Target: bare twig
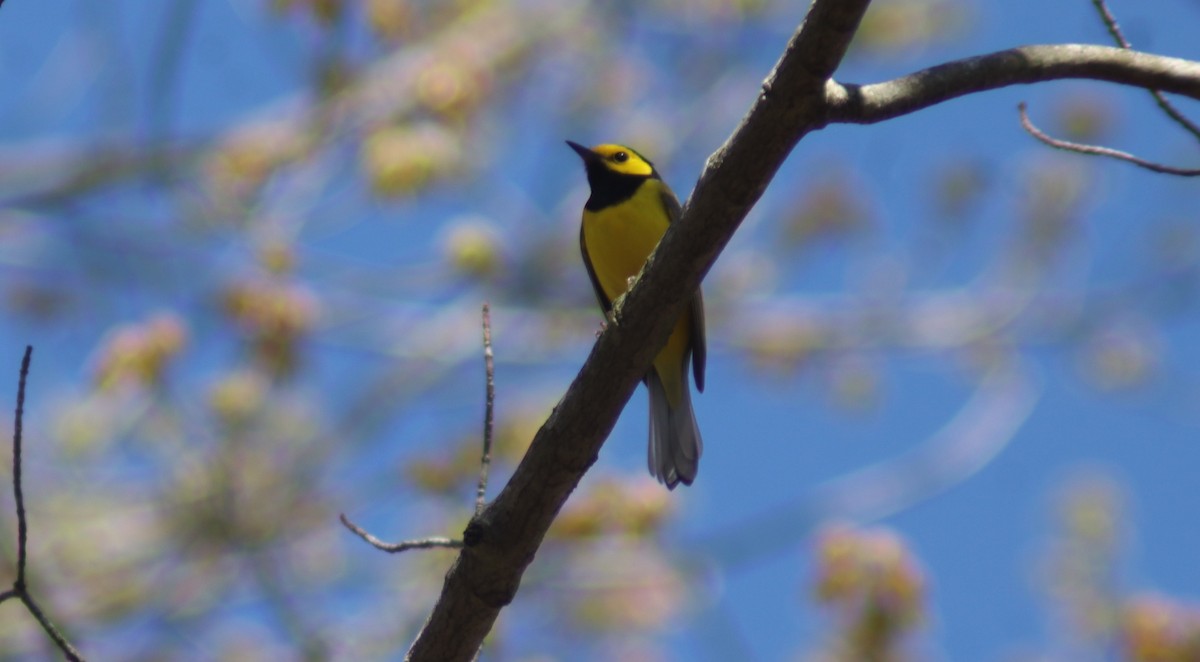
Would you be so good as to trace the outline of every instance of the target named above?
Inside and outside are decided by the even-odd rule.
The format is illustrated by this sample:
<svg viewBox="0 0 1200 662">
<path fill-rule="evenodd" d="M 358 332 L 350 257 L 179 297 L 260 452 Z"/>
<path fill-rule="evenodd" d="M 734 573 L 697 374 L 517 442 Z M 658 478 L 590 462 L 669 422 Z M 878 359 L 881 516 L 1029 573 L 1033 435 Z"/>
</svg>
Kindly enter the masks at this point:
<svg viewBox="0 0 1200 662">
<path fill-rule="evenodd" d="M 22 447 L 24 406 L 26 387 L 33 351 L 32 346 L 27 346 L 21 364 L 14 421 L 13 450 L 13 485 L 18 524 L 18 545 L 17 576 L 12 588 L 0 594 L 0 602 L 16 597 L 23 603 L 68 660 L 75 662 L 84 659 L 45 614 L 29 592 L 26 582 L 27 550 L 28 529 L 24 501 L 22 481 Z"/>
<path fill-rule="evenodd" d="M 1200 140 L 1200 127 L 1185 116 L 1157 89 L 1148 89 L 1160 108 L 1173 120 L 1196 138 Z M 1132 45 L 1125 37 L 1115 19 L 1104 0 L 1092 0 L 1108 31 L 1116 43 L 1124 49 L 1132 49 Z"/>
<path fill-rule="evenodd" d="M 1108 8 L 1104 0 L 1092 0 L 1093 4 L 1096 8 L 1115 42 L 1123 48 L 1128 49 L 1132 48 L 1131 44 L 1126 39 L 1122 33 L 1114 17 Z"/>
<path fill-rule="evenodd" d="M 486 490 L 491 459 L 492 444 L 493 440 L 495 389 L 494 380 L 494 359 L 491 341 L 490 309 L 488 304 L 484 303 L 482 308 L 483 340 L 486 380 L 485 412 L 483 438 L 483 448 L 480 471 L 475 504 L 475 515 L 477 516 L 484 510 Z"/>
<path fill-rule="evenodd" d="M 26 384 L 32 357 L 33 347 L 27 345 L 20 368 L 17 400 L 14 421 L 13 446 L 13 486 L 18 525 L 18 545 L 17 576 L 13 588 L 19 594 L 24 594 L 26 590 L 27 524 L 22 485 L 22 453 L 23 419 Z"/>
<path fill-rule="evenodd" d="M 440 537 L 432 537 L 403 541 L 396 543 L 388 543 L 374 536 L 354 523 L 346 515 L 342 514 L 338 518 L 348 529 L 376 548 L 389 553 L 396 553 L 414 549 L 425 549 L 442 548 L 455 549 L 463 547 L 463 541 Z"/>
<path fill-rule="evenodd" d="M 1044 133 L 1033 124 L 1027 114 L 1026 104 L 1022 102 L 1018 106 L 1022 126 L 1027 132 L 1038 140 L 1051 147 L 1062 150 L 1084 154 L 1108 157 L 1128 162 L 1148 170 L 1159 173 L 1188 177 L 1200 176 L 1200 169 L 1186 169 L 1173 167 L 1142 159 L 1126 152 L 1101 146 L 1072 142 L 1054 138 Z"/>
<path fill-rule="evenodd" d="M 81 662 L 85 658 L 67 641 L 65 637 L 43 612 L 31 595 L 26 591 L 21 593 L 22 602 L 39 623 L 47 634 L 55 643 L 67 659 L 71 662 Z"/>
</svg>

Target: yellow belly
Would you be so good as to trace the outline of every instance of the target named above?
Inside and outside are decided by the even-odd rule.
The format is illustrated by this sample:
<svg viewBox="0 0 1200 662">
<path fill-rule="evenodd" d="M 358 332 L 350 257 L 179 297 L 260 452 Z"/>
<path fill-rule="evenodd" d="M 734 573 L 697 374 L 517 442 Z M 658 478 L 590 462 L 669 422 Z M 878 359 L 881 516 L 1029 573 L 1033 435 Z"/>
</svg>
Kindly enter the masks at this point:
<svg viewBox="0 0 1200 662">
<path fill-rule="evenodd" d="M 628 290 L 628 280 L 639 273 L 649 255 L 656 246 L 668 227 L 668 221 L 657 188 L 643 185 L 632 199 L 597 213 L 585 211 L 583 217 L 583 230 L 584 240 L 594 273 L 609 301 L 614 301 Z M 682 400 L 682 389 L 686 388 L 684 359 L 690 344 L 690 310 L 681 315 L 666 345 L 654 361 L 654 367 L 664 385 L 670 404 L 676 407 Z"/>
</svg>

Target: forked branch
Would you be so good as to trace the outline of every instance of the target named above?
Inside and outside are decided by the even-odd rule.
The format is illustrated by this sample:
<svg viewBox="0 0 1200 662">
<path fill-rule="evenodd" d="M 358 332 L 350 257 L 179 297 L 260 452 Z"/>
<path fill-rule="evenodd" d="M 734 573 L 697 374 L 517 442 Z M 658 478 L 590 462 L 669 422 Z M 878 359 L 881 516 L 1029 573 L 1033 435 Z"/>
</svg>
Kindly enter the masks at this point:
<svg viewBox="0 0 1200 662">
<path fill-rule="evenodd" d="M 491 341 L 491 325 L 489 304 L 485 303 L 482 309 L 483 340 L 485 371 L 485 410 L 483 432 L 483 447 L 475 500 L 475 514 L 477 517 L 484 507 L 491 457 L 493 436 L 495 391 L 494 380 L 494 359 Z M 464 546 L 463 540 L 441 537 L 428 537 L 392 543 L 381 540 L 350 520 L 344 513 L 338 516 L 344 526 L 377 549 L 390 553 L 397 553 L 417 549 L 458 549 Z"/>
</svg>

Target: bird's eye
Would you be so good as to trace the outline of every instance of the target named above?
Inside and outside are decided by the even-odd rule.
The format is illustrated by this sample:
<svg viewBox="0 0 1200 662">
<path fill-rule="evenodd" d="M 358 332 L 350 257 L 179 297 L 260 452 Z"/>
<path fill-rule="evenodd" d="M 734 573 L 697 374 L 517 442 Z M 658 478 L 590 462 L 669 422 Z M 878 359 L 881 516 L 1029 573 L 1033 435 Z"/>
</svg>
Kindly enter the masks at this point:
<svg viewBox="0 0 1200 662">
<path fill-rule="evenodd" d="M 617 151 L 613 156 L 613 160 L 618 163 L 623 163 L 627 161 L 629 157 L 627 153 L 623 151 Z"/>
</svg>

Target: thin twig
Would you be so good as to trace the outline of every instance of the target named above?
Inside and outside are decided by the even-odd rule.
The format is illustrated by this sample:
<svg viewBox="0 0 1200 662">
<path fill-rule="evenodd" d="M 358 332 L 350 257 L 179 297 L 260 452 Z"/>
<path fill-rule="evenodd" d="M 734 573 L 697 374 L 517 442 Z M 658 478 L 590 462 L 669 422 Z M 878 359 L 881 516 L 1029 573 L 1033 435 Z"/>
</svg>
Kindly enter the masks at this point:
<svg viewBox="0 0 1200 662">
<path fill-rule="evenodd" d="M 1027 114 L 1026 104 L 1023 102 L 1018 105 L 1022 127 L 1031 135 L 1048 146 L 1058 149 L 1084 154 L 1108 157 L 1128 162 L 1148 170 L 1159 173 L 1188 177 L 1200 176 L 1200 169 L 1186 169 L 1173 167 L 1142 159 L 1129 153 L 1101 146 L 1071 142 L 1054 138 L 1046 134 L 1033 125 Z"/>
<path fill-rule="evenodd" d="M 376 548 L 389 553 L 396 553 L 414 549 L 430 549 L 437 548 L 458 549 L 463 547 L 462 541 L 441 537 L 432 537 L 403 541 L 396 543 L 387 543 L 375 537 L 354 523 L 346 515 L 342 514 L 338 518 L 348 529 Z"/>
<path fill-rule="evenodd" d="M 1198 139 L 1200 139 L 1200 127 L 1182 114 L 1165 96 L 1161 91 L 1154 89 L 1149 90 L 1160 108 L 1174 121 Z M 1114 16 L 1109 9 L 1105 0 L 1092 0 L 1108 31 L 1118 45 L 1127 50 L 1132 50 L 1132 45 L 1124 36 Z"/>
<path fill-rule="evenodd" d="M 11 589 L 0 594 L 0 603 L 12 597 L 18 597 L 69 661 L 74 662 L 82 661 L 82 657 L 44 613 L 29 592 L 26 582 L 27 548 L 28 528 L 25 509 L 22 482 L 22 447 L 24 406 L 27 380 L 31 363 L 33 348 L 27 345 L 21 364 L 14 421 L 13 448 L 13 484 L 18 524 L 18 547 L 17 576 Z"/>
<path fill-rule="evenodd" d="M 1105 0 L 1092 0 L 1093 4 L 1096 8 L 1105 24 L 1110 34 L 1118 45 L 1126 49 L 1132 49 L 1131 43 L 1127 41 L 1120 29 L 1113 15 L 1108 8 Z"/>
<path fill-rule="evenodd" d="M 25 580 L 27 549 L 27 525 L 22 484 L 22 454 L 23 414 L 27 379 L 32 357 L 33 347 L 27 345 L 21 365 L 14 422 L 13 445 L 13 486 L 18 524 L 18 545 L 17 576 L 13 587 L 16 592 L 23 595 L 26 589 Z"/>
<path fill-rule="evenodd" d="M 489 305 L 485 302 L 482 308 L 483 341 L 486 377 L 486 392 L 482 458 L 475 503 L 475 515 L 479 515 L 484 510 L 487 483 L 491 460 L 491 455 L 493 439 L 495 388 L 494 381 L 494 357 L 491 342 L 491 329 Z"/>
<path fill-rule="evenodd" d="M 84 657 L 68 642 L 64 636 L 42 611 L 29 593 L 25 591 L 20 594 L 22 602 L 39 623 L 47 634 L 55 643 L 70 662 L 82 662 Z"/>
</svg>

